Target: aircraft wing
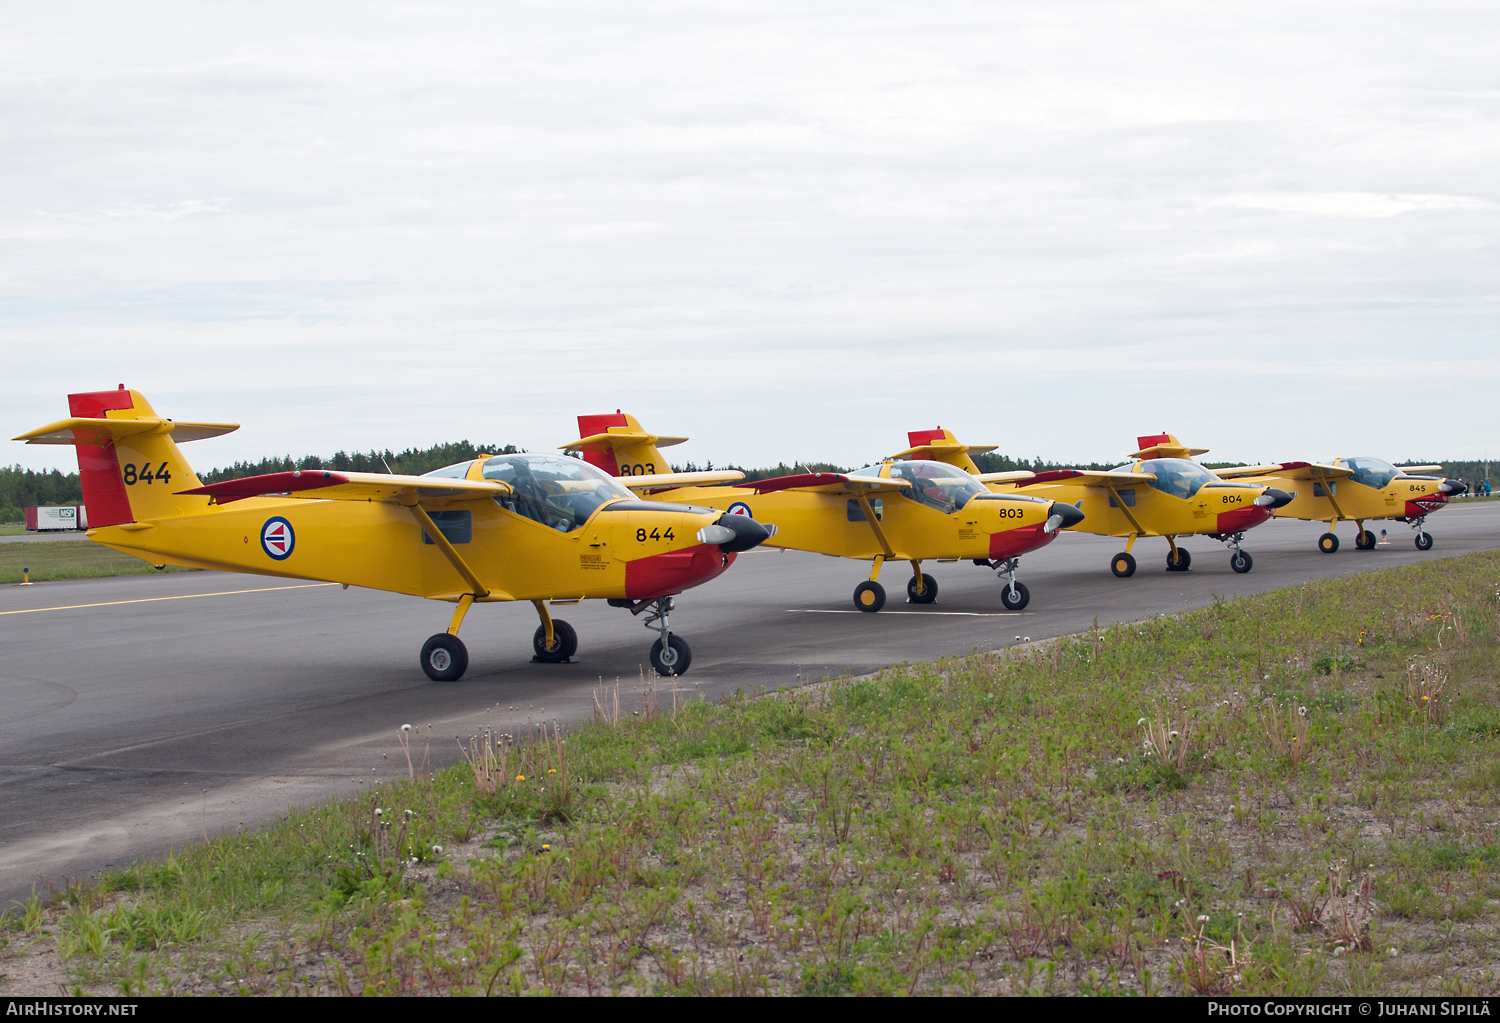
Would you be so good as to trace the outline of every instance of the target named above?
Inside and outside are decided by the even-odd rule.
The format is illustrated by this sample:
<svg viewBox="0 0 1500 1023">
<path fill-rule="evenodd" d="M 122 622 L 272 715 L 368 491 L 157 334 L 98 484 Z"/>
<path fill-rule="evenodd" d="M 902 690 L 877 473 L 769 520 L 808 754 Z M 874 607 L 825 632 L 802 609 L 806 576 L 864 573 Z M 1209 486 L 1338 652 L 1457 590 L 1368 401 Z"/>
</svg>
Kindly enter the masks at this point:
<svg viewBox="0 0 1500 1023">
<path fill-rule="evenodd" d="M 854 497 L 870 494 L 901 491 L 910 487 L 910 481 L 855 476 L 835 473 L 805 473 L 737 484 L 738 487 L 752 489 L 761 494 L 790 490 Z"/>
<path fill-rule="evenodd" d="M 180 443 L 223 435 L 238 429 L 240 424 L 179 422 L 167 419 L 151 418 L 120 420 L 89 418 L 68 418 L 25 433 L 12 439 L 33 444 L 75 445 L 81 443 L 94 443 L 147 433 L 170 434 L 175 441 Z"/>
<path fill-rule="evenodd" d="M 618 477 L 618 481 L 632 491 L 647 493 L 662 492 L 689 486 L 697 486 L 738 481 L 744 479 L 744 473 L 737 470 L 712 470 L 704 471 Z"/>
<path fill-rule="evenodd" d="M 1405 473 L 1438 471 L 1443 469 L 1443 465 L 1418 465 L 1416 466 L 1395 466 L 1398 470 Z"/>
<path fill-rule="evenodd" d="M 1020 470 L 988 473 L 982 473 L 971 477 L 982 483 L 1003 482 L 1017 482 L 1033 478 L 1036 474 L 1030 471 Z"/>
<path fill-rule="evenodd" d="M 1217 470 L 1217 474 L 1224 478 L 1246 479 L 1258 482 L 1271 479 L 1318 481 L 1326 479 L 1337 479 L 1352 475 L 1354 470 L 1344 467 L 1299 461 L 1276 464 L 1244 467 L 1225 470 Z"/>
<path fill-rule="evenodd" d="M 225 504 L 246 498 L 260 496 L 278 496 L 314 500 L 376 501 L 407 504 L 422 498 L 477 499 L 511 491 L 511 487 L 499 481 L 440 478 L 417 476 L 321 470 L 295 470 L 225 481 L 179 492 L 191 495 L 203 494 L 212 497 L 217 504 Z"/>
<path fill-rule="evenodd" d="M 1048 484 L 1065 483 L 1075 485 L 1092 486 L 1110 489 L 1148 483 L 1156 479 L 1154 474 L 1133 472 L 1124 470 L 1108 471 L 1097 471 L 1064 469 L 1039 473 L 1030 479 L 1019 482 L 1018 487 Z"/>
</svg>

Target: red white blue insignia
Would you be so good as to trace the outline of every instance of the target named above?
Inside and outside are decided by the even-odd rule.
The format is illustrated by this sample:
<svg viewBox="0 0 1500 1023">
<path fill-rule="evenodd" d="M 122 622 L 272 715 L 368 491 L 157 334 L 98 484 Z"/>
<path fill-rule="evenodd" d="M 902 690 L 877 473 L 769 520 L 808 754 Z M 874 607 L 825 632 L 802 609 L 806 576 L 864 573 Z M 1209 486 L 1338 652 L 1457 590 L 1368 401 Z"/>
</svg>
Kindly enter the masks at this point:
<svg viewBox="0 0 1500 1023">
<path fill-rule="evenodd" d="M 753 518 L 753 514 L 749 506 L 742 502 L 735 502 L 729 506 L 727 510 L 729 514 L 743 516 Z"/>
<path fill-rule="evenodd" d="M 292 526 L 287 519 L 277 516 L 266 521 L 261 532 L 261 541 L 263 549 L 268 556 L 277 561 L 283 561 L 292 554 L 295 544 L 295 536 Z"/>
</svg>

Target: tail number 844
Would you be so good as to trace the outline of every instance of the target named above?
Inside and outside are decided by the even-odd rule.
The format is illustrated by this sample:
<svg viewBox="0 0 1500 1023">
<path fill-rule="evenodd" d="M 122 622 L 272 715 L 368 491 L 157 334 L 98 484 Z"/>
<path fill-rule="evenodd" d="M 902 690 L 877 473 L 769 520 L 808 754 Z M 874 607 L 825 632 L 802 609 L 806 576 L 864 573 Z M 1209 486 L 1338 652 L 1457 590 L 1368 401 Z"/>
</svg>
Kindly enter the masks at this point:
<svg viewBox="0 0 1500 1023">
<path fill-rule="evenodd" d="M 154 481 L 169 483 L 171 479 L 168 463 L 164 461 L 153 474 L 151 463 L 143 463 L 138 472 L 135 463 L 127 463 L 123 468 L 122 474 L 123 482 L 129 487 L 139 482 L 143 482 L 149 485 Z"/>
</svg>

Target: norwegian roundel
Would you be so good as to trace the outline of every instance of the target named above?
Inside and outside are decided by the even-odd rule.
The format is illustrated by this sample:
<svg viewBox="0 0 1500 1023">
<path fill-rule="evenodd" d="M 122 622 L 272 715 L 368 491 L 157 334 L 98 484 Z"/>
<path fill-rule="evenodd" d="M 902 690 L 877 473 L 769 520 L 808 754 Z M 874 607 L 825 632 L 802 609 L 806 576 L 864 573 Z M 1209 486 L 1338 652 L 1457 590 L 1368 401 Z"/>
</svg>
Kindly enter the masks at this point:
<svg viewBox="0 0 1500 1023">
<path fill-rule="evenodd" d="M 749 506 L 742 502 L 735 502 L 729 506 L 727 510 L 728 514 L 737 515 L 753 518 L 753 514 Z"/>
<path fill-rule="evenodd" d="M 292 554 L 295 544 L 295 534 L 289 521 L 284 518 L 277 516 L 266 521 L 261 532 L 261 541 L 263 549 L 268 556 L 277 561 L 285 560 Z"/>
</svg>

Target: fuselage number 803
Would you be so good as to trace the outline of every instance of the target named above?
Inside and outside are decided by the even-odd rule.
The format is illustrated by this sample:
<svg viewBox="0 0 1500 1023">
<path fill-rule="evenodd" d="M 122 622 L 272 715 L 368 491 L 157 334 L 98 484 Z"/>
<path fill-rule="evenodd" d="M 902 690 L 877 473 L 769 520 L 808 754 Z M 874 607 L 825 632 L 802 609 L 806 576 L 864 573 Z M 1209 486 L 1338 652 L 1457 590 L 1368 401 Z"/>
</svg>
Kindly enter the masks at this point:
<svg viewBox="0 0 1500 1023">
<path fill-rule="evenodd" d="M 134 485 L 138 482 L 149 484 L 158 480 L 164 483 L 169 483 L 171 479 L 168 463 L 163 462 L 154 474 L 150 463 L 143 463 L 138 473 L 135 463 L 128 463 L 123 468 L 123 482 L 128 486 Z"/>
</svg>

